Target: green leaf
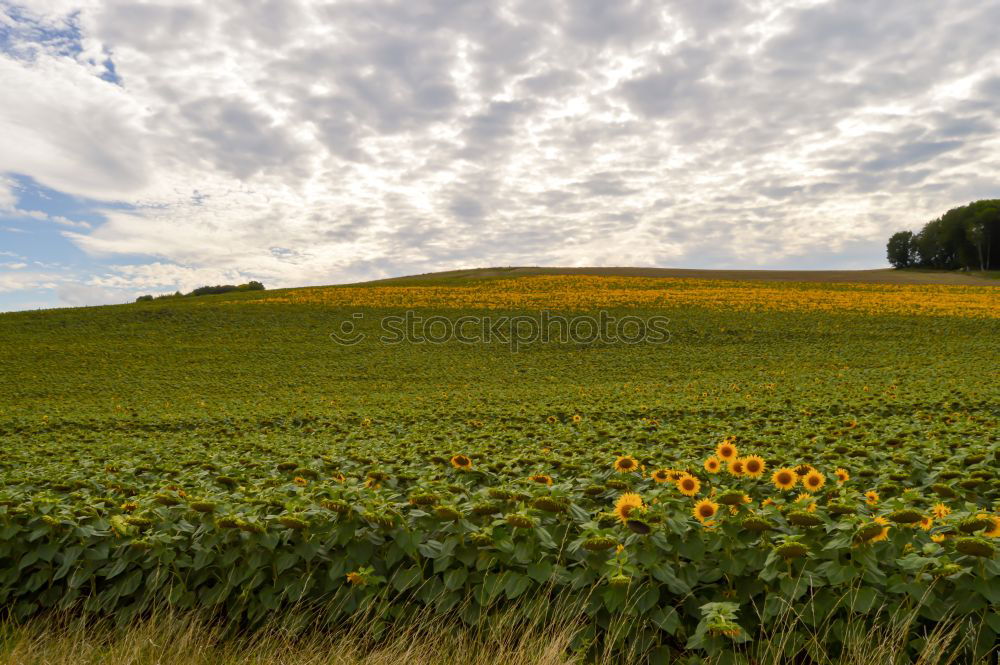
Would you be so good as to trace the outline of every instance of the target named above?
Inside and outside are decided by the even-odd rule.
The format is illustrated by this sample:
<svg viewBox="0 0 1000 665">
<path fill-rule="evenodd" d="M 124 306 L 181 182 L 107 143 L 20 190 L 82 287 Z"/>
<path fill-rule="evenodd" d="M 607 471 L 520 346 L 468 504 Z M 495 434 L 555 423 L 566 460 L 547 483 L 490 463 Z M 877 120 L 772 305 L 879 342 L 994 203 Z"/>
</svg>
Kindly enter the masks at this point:
<svg viewBox="0 0 1000 665">
<path fill-rule="evenodd" d="M 508 577 L 505 586 L 505 594 L 508 599 L 513 600 L 525 592 L 531 585 L 531 580 L 528 576 L 513 572 L 511 572 Z"/>
<path fill-rule="evenodd" d="M 547 582 L 551 577 L 553 570 L 553 565 L 548 561 L 538 561 L 527 566 L 526 572 L 528 577 L 541 584 Z"/>
<path fill-rule="evenodd" d="M 398 569 L 392 578 L 392 584 L 397 591 L 401 592 L 414 586 L 422 581 L 422 572 L 420 566 L 414 566 L 404 569 Z"/>
<path fill-rule="evenodd" d="M 445 573 L 443 579 L 445 588 L 451 591 L 457 590 L 463 586 L 470 572 L 464 567 L 451 569 Z"/>
<path fill-rule="evenodd" d="M 859 613 L 867 613 L 873 608 L 878 597 L 878 595 L 874 589 L 870 587 L 862 587 L 849 596 L 849 603 L 852 610 Z"/>
</svg>

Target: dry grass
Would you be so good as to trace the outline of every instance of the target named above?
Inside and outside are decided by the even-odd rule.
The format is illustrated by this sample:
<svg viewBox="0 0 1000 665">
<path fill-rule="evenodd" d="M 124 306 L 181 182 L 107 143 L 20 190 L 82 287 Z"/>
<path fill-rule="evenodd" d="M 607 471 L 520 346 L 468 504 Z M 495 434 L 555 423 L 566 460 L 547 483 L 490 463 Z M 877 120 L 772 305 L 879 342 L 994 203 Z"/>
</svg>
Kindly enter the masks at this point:
<svg viewBox="0 0 1000 665">
<path fill-rule="evenodd" d="M 166 613 L 123 627 L 68 617 L 48 616 L 20 625 L 0 623 L 0 663 L 7 665 L 522 665 L 603 665 L 644 662 L 639 654 L 601 649 L 586 658 L 569 650 L 579 625 L 567 620 L 548 625 L 514 618 L 493 622 L 490 629 L 477 629 L 427 618 L 396 632 L 374 636 L 365 628 L 323 630 L 295 625 L 295 619 L 248 634 L 229 635 L 217 624 L 192 615 Z M 962 647 L 969 634 L 960 624 L 946 623 L 925 637 L 926 645 L 918 658 L 900 657 L 904 645 L 915 636 L 911 631 L 913 617 L 901 617 L 890 625 L 871 626 L 862 622 L 849 626 L 846 654 L 832 659 L 823 646 L 831 626 L 824 624 L 810 628 L 788 612 L 769 624 L 767 633 L 758 635 L 744 649 L 745 662 L 763 665 L 972 665 Z M 995 664 L 996 651 L 974 665 Z M 795 641 L 800 655 L 789 657 L 787 647 Z M 675 663 L 688 663 L 691 654 L 680 654 Z"/>
<path fill-rule="evenodd" d="M 256 631 L 250 635 L 228 637 L 211 624 L 193 617 L 161 616 L 124 628 L 73 620 L 46 619 L 18 627 L 6 626 L 0 653 L 0 661 L 6 665 L 276 665 L 280 664 L 313 665 L 567 665 L 577 662 L 567 655 L 573 631 L 557 628 L 548 633 L 536 630 L 525 633 L 486 634 L 472 630 L 433 626 L 420 630 L 406 630 L 375 641 L 360 631 L 325 631 L 291 632 L 278 629 Z"/>
</svg>

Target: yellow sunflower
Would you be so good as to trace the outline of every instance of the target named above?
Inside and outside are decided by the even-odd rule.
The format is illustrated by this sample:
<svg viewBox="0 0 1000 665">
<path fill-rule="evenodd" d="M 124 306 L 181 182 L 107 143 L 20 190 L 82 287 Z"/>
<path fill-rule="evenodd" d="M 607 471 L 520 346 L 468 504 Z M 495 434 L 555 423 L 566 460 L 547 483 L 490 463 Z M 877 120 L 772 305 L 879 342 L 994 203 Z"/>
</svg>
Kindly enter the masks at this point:
<svg viewBox="0 0 1000 665">
<path fill-rule="evenodd" d="M 843 484 L 850 480 L 850 475 L 846 469 L 840 468 L 836 468 L 835 474 L 838 484 Z"/>
<path fill-rule="evenodd" d="M 942 532 L 937 534 L 931 534 L 931 540 L 935 543 L 940 544 L 946 540 L 946 536 Z"/>
<path fill-rule="evenodd" d="M 553 485 L 553 480 L 551 476 L 544 474 L 537 474 L 529 477 L 529 479 L 533 482 L 540 484 L 549 485 Z"/>
<path fill-rule="evenodd" d="M 615 506 L 614 512 L 623 523 L 627 521 L 628 517 L 632 510 L 643 507 L 643 502 L 641 496 L 635 493 L 627 492 L 620 496 Z"/>
<path fill-rule="evenodd" d="M 879 502 L 880 498 L 878 493 L 873 490 L 865 492 L 866 502 L 869 506 L 876 506 Z"/>
<path fill-rule="evenodd" d="M 676 484 L 679 491 L 686 496 L 694 496 L 700 491 L 700 482 L 696 477 L 686 474 L 678 480 Z"/>
<path fill-rule="evenodd" d="M 713 455 L 707 458 L 704 463 L 704 469 L 708 472 L 713 474 L 719 472 L 721 466 L 721 462 L 718 457 Z"/>
<path fill-rule="evenodd" d="M 794 470 L 789 468 L 780 468 L 772 474 L 771 479 L 772 483 L 779 489 L 784 490 L 788 490 L 794 487 L 798 481 L 798 477 Z"/>
<path fill-rule="evenodd" d="M 933 518 L 929 516 L 924 516 L 919 523 L 920 528 L 925 531 L 930 530 L 933 524 Z"/>
<path fill-rule="evenodd" d="M 766 463 L 760 456 L 752 455 L 743 459 L 743 469 L 745 474 L 753 478 L 758 478 L 763 475 L 766 468 Z"/>
<path fill-rule="evenodd" d="M 986 519 L 991 520 L 992 526 L 982 533 L 984 536 L 992 538 L 1000 538 L 1000 517 L 993 515 L 987 515 Z"/>
<path fill-rule="evenodd" d="M 670 470 L 666 469 L 658 469 L 651 474 L 651 478 L 657 483 L 664 483 L 670 481 L 671 475 Z"/>
<path fill-rule="evenodd" d="M 729 461 L 727 469 L 730 474 L 734 476 L 742 476 L 745 472 L 745 467 L 744 460 L 737 458 Z"/>
<path fill-rule="evenodd" d="M 622 473 L 628 473 L 637 470 L 639 465 L 637 460 L 633 457 L 629 455 L 625 455 L 617 458 L 614 464 L 615 471 Z"/>
<path fill-rule="evenodd" d="M 802 482 L 807 491 L 815 492 L 821 489 L 825 484 L 826 480 L 824 475 L 817 470 L 813 469 L 803 477 Z"/>
<path fill-rule="evenodd" d="M 947 516 L 951 513 L 951 509 L 942 503 L 938 503 L 932 507 L 932 511 L 936 518 L 942 519 Z"/>
<path fill-rule="evenodd" d="M 464 471 L 471 470 L 472 466 L 472 461 L 468 456 L 461 454 L 456 454 L 450 458 L 451 465 L 456 469 Z"/>
<path fill-rule="evenodd" d="M 719 444 L 716 449 L 716 456 L 725 462 L 736 458 L 738 454 L 737 447 L 727 440 Z"/>
<path fill-rule="evenodd" d="M 873 521 L 877 524 L 882 525 L 882 529 L 880 533 L 868 539 L 868 543 L 878 542 L 887 540 L 889 531 L 888 520 L 882 517 L 876 517 Z"/>
<path fill-rule="evenodd" d="M 696 519 L 703 523 L 715 516 L 720 505 L 708 499 L 702 499 L 696 503 L 693 509 L 693 514 Z"/>
</svg>

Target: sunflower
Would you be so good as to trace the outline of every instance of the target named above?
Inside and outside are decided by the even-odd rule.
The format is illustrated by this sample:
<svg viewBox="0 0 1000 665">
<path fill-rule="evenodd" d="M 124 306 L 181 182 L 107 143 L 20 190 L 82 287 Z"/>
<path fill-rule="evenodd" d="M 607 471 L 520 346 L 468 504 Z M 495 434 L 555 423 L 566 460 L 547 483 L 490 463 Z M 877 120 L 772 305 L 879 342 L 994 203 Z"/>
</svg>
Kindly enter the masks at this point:
<svg viewBox="0 0 1000 665">
<path fill-rule="evenodd" d="M 573 423 L 579 423 L 582 421 L 582 417 L 578 414 L 574 414 L 571 419 Z"/>
<path fill-rule="evenodd" d="M 347 582 L 354 586 L 364 586 L 367 581 L 366 577 L 363 573 L 357 572 L 351 572 L 346 575 Z"/>
<path fill-rule="evenodd" d="M 719 444 L 716 449 L 716 456 L 723 461 L 728 461 L 736 458 L 738 454 L 738 451 L 735 445 L 734 445 L 727 440 Z"/>
<path fill-rule="evenodd" d="M 937 534 L 932 534 L 931 537 L 932 542 L 940 544 L 946 540 L 946 536 L 942 532 Z"/>
<path fill-rule="evenodd" d="M 933 523 L 933 518 L 929 516 L 923 516 L 920 520 L 919 525 L 922 530 L 927 531 L 932 527 Z"/>
<path fill-rule="evenodd" d="M 451 465 L 456 469 L 464 471 L 471 470 L 472 466 L 472 461 L 467 455 L 457 454 L 450 458 Z"/>
<path fill-rule="evenodd" d="M 676 485 L 679 491 L 686 496 L 694 496 L 699 492 L 701 483 L 696 477 L 686 474 L 677 481 Z"/>
<path fill-rule="evenodd" d="M 752 478 L 758 478 L 763 475 L 766 468 L 766 463 L 760 456 L 752 455 L 743 459 L 743 467 L 744 473 Z"/>
<path fill-rule="evenodd" d="M 670 481 L 675 483 L 688 474 L 686 471 L 674 470 L 668 470 L 668 477 Z"/>
<path fill-rule="evenodd" d="M 727 469 L 730 474 L 736 476 L 742 476 L 745 472 L 745 465 L 744 460 L 737 458 L 733 458 L 728 464 Z"/>
<path fill-rule="evenodd" d="M 670 481 L 671 477 L 671 472 L 667 469 L 658 469 L 651 474 L 651 478 L 657 483 L 664 483 Z"/>
<path fill-rule="evenodd" d="M 624 523 L 626 522 L 631 511 L 637 508 L 641 508 L 643 504 L 641 496 L 635 493 L 627 492 L 620 496 L 616 504 L 613 513 L 617 515 L 620 521 Z"/>
<path fill-rule="evenodd" d="M 308 484 L 308 480 L 305 478 L 300 476 L 296 476 L 293 480 L 293 484 L 300 486 L 304 486 Z"/>
<path fill-rule="evenodd" d="M 824 486 L 826 481 L 825 476 L 820 472 L 813 469 L 802 478 L 803 485 L 809 492 L 816 492 Z"/>
<path fill-rule="evenodd" d="M 873 521 L 874 523 L 883 526 L 880 532 L 866 541 L 869 543 L 879 542 L 887 540 L 889 531 L 888 520 L 882 517 L 876 517 Z"/>
<path fill-rule="evenodd" d="M 938 503 L 932 507 L 932 511 L 936 518 L 942 519 L 951 513 L 951 509 L 942 503 Z"/>
<path fill-rule="evenodd" d="M 983 532 L 983 535 L 990 538 L 1000 538 L 1000 517 L 993 515 L 991 515 L 986 518 L 991 521 L 991 526 Z"/>
<path fill-rule="evenodd" d="M 702 499 L 696 503 L 693 509 L 693 514 L 696 519 L 703 523 L 715 516 L 718 510 L 719 505 L 709 499 Z"/>
<path fill-rule="evenodd" d="M 836 468 L 835 474 L 838 484 L 843 484 L 850 480 L 850 475 L 846 469 L 840 468 Z"/>
<path fill-rule="evenodd" d="M 530 480 L 535 483 L 547 485 L 553 485 L 553 480 L 551 476 L 544 474 L 537 474 L 529 477 Z"/>
<path fill-rule="evenodd" d="M 865 492 L 866 502 L 869 506 L 876 506 L 879 502 L 880 498 L 878 492 L 872 490 Z"/>
<path fill-rule="evenodd" d="M 784 490 L 788 490 L 794 487 L 798 481 L 798 477 L 794 469 L 786 468 L 780 468 L 773 473 L 771 477 L 772 483 L 779 489 Z"/>
<path fill-rule="evenodd" d="M 629 455 L 625 455 L 617 458 L 614 464 L 615 471 L 622 473 L 628 473 L 637 470 L 639 465 L 637 460 L 633 457 Z"/>
<path fill-rule="evenodd" d="M 713 474 L 719 472 L 721 466 L 721 462 L 718 457 L 713 455 L 706 459 L 704 463 L 704 469 L 708 472 Z"/>
</svg>

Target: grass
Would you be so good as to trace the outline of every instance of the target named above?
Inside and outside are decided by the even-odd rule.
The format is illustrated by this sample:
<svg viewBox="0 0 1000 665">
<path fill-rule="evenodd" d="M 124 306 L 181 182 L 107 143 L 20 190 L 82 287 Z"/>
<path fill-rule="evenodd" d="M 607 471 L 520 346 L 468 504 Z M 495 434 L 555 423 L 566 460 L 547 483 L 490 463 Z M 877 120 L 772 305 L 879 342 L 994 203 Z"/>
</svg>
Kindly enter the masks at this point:
<svg viewBox="0 0 1000 665">
<path fill-rule="evenodd" d="M 435 616 L 397 623 L 396 627 L 376 635 L 364 621 L 343 629 L 319 629 L 282 616 L 267 627 L 248 633 L 229 633 L 218 623 L 195 613 L 163 612 L 124 626 L 74 615 L 47 615 L 22 623 L 0 622 L 0 661 L 6 665 L 275 665 L 288 663 L 306 665 L 616 665 L 637 662 L 642 654 L 629 650 L 627 631 L 624 648 L 597 645 L 588 650 L 574 647 L 583 624 L 566 612 L 555 623 L 517 620 L 520 614 L 512 610 L 508 622 L 500 621 L 476 629 Z M 992 665 L 999 652 L 995 649 L 977 662 L 969 661 L 962 650 L 971 628 L 957 622 L 944 622 L 922 637 L 923 645 L 917 656 L 904 656 L 906 642 L 913 640 L 912 616 L 899 616 L 893 623 L 873 625 L 861 621 L 848 626 L 842 653 L 834 657 L 826 652 L 831 626 L 823 621 L 812 627 L 791 612 L 785 612 L 738 652 L 735 661 L 760 665 L 906 665 Z M 661 653 L 649 662 L 667 665 L 696 662 L 705 665 L 721 665 L 728 661 L 710 658 L 701 660 L 691 652 Z"/>
</svg>

